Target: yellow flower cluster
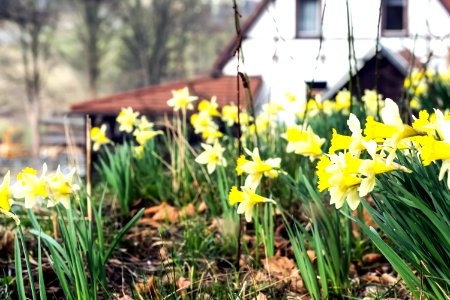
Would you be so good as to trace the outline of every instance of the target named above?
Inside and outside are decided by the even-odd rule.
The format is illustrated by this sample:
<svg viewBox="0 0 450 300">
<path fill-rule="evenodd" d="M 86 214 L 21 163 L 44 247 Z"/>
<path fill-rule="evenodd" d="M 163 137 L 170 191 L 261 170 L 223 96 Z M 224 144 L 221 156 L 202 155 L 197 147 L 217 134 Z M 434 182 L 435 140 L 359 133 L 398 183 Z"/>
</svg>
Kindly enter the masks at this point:
<svg viewBox="0 0 450 300">
<path fill-rule="evenodd" d="M 145 144 L 156 136 L 164 133 L 160 130 L 154 131 L 154 123 L 148 121 L 148 119 L 144 116 L 139 117 L 139 112 L 134 112 L 130 106 L 126 108 L 122 108 L 116 119 L 119 125 L 119 131 L 130 133 L 133 133 L 134 136 L 138 145 L 133 148 L 134 151 L 137 157 L 141 157 L 144 149 Z M 106 135 L 107 126 L 104 124 L 99 127 L 93 127 L 91 130 L 91 139 L 93 143 L 93 150 L 98 151 L 102 145 L 106 145 L 112 142 Z"/>
<path fill-rule="evenodd" d="M 19 224 L 19 220 L 15 215 L 10 212 L 12 203 L 14 205 L 14 199 L 24 199 L 24 207 L 30 209 L 35 206 L 38 200 L 47 200 L 47 207 L 55 206 L 60 202 L 66 209 L 70 209 L 70 198 L 76 191 L 80 189 L 79 185 L 73 182 L 75 169 L 66 174 L 62 173 L 59 165 L 55 173 L 47 174 L 47 166 L 45 163 L 39 177 L 36 170 L 28 167 L 18 173 L 16 183 L 10 186 L 10 171 L 7 172 L 0 187 L 0 212 L 12 218 Z"/>
<path fill-rule="evenodd" d="M 246 148 L 245 151 L 252 159 L 248 161 L 244 154 L 238 158 L 236 170 L 238 175 L 248 174 L 244 186 L 242 186 L 240 192 L 236 186 L 232 187 L 229 194 L 229 202 L 231 206 L 239 203 L 238 210 L 237 209 L 238 214 L 245 214 L 246 222 L 252 222 L 254 206 L 258 203 L 265 202 L 275 203 L 275 201 L 256 194 L 256 190 L 263 176 L 270 178 L 273 178 L 277 177 L 280 171 L 281 158 L 270 158 L 263 161 L 260 156 L 258 148 L 255 148 L 252 152 Z"/>
<path fill-rule="evenodd" d="M 365 110 L 367 115 L 376 116 L 377 116 L 377 112 L 383 108 L 384 106 L 384 102 L 382 98 L 382 95 L 378 94 L 375 90 L 370 90 L 366 89 L 363 96 L 362 97 L 362 101 L 364 102 Z"/>
<path fill-rule="evenodd" d="M 198 113 L 193 114 L 190 120 L 191 124 L 194 128 L 196 134 L 201 134 L 204 141 L 208 144 L 214 144 L 217 140 L 223 136 L 223 133 L 219 131 L 219 126 L 215 122 L 213 118 L 221 116 L 218 110 L 217 100 L 215 96 L 213 96 L 210 101 L 205 99 L 200 102 L 198 106 Z"/>
<path fill-rule="evenodd" d="M 447 185 L 450 190 L 450 114 L 445 115 L 442 111 L 436 109 L 434 114 L 431 116 L 424 110 L 419 113 L 419 118 L 412 123 L 413 128 L 425 132 L 425 136 L 416 137 L 415 140 L 417 142 L 422 161 L 424 166 L 427 166 L 436 161 L 442 161 L 439 176 L 439 180 L 443 180 L 446 174 L 448 172 Z"/>
<path fill-rule="evenodd" d="M 328 155 L 322 156 L 317 166 L 318 187 L 320 191 L 328 189 L 331 197 L 330 202 L 338 208 L 342 207 L 346 201 L 352 210 L 356 209 L 360 202 L 360 198 L 369 194 L 374 188 L 376 175 L 397 170 L 399 171 L 410 172 L 405 167 L 393 162 L 396 152 L 409 138 L 420 135 L 420 131 L 402 122 L 397 104 L 390 99 L 386 99 L 385 104 L 381 111 L 382 122 L 376 122 L 372 116 L 368 116 L 365 125 L 364 135 L 359 121 L 355 115 L 350 114 L 347 124 L 352 133 L 351 137 L 339 134 L 334 130 Z M 371 159 L 363 159 L 359 157 L 364 150 L 370 155 Z M 336 154 L 337 151 L 345 151 Z"/>
<path fill-rule="evenodd" d="M 320 95 L 316 95 L 314 99 L 309 99 L 307 103 L 298 105 L 299 109 L 295 113 L 298 119 L 302 120 L 307 112 L 308 117 L 313 117 L 319 113 L 323 113 L 328 116 L 329 116 L 337 112 L 340 112 L 345 115 L 348 115 L 351 104 L 351 96 L 350 92 L 344 89 L 344 90 L 338 92 L 336 96 L 334 101 L 327 99 L 322 102 Z"/>
</svg>

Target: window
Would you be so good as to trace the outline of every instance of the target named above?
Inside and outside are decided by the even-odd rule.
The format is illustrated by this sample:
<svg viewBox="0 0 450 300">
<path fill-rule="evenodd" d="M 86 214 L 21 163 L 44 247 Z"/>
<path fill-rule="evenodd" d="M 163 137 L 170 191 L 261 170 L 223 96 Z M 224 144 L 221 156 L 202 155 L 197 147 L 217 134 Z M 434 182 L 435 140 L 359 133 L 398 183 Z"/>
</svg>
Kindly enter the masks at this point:
<svg viewBox="0 0 450 300">
<path fill-rule="evenodd" d="M 297 37 L 315 37 L 319 36 L 320 32 L 320 22 L 321 6 L 319 0 L 296 0 L 297 6 L 296 12 L 297 22 L 297 32 L 296 30 Z"/>
<path fill-rule="evenodd" d="M 383 33 L 386 35 L 396 35 L 400 34 L 402 35 L 406 34 L 407 26 L 407 17 L 406 0 L 384 0 L 383 13 Z"/>
</svg>

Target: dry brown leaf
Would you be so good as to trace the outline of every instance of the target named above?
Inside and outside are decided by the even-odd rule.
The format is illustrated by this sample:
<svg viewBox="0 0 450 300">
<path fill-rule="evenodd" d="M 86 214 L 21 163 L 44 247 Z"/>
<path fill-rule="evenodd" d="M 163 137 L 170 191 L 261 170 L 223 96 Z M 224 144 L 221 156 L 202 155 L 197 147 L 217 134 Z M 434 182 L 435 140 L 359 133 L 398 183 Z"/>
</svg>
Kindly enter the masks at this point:
<svg viewBox="0 0 450 300">
<path fill-rule="evenodd" d="M 368 274 L 366 274 L 362 276 L 359 278 L 363 281 L 369 282 L 380 283 L 381 281 L 380 277 L 374 275 Z"/>
<path fill-rule="evenodd" d="M 159 252 L 160 254 L 161 259 L 164 260 L 168 259 L 169 258 L 168 256 L 168 252 L 166 248 L 165 247 L 161 247 Z"/>
<path fill-rule="evenodd" d="M 266 295 L 260 292 L 259 293 L 256 298 L 256 300 L 266 300 L 268 299 Z"/>
<path fill-rule="evenodd" d="M 157 212 L 162 208 L 164 207 L 165 203 L 166 202 L 162 202 L 161 204 L 147 208 L 144 211 L 144 215 L 153 214 Z"/>
<path fill-rule="evenodd" d="M 299 291 L 303 290 L 303 283 L 300 275 L 294 261 L 284 256 L 275 256 L 265 259 L 261 260 L 264 267 L 269 274 L 269 275 L 274 277 L 280 280 L 290 281 L 290 286 L 291 290 L 295 291 Z"/>
<path fill-rule="evenodd" d="M 177 281 L 176 286 L 177 284 L 178 291 L 184 299 L 187 293 L 186 289 L 188 289 L 192 285 L 191 281 L 183 277 L 180 277 Z"/>
<path fill-rule="evenodd" d="M 307 254 L 311 262 L 312 262 L 316 259 L 316 255 L 315 251 L 311 250 L 307 250 Z"/>
<path fill-rule="evenodd" d="M 297 268 L 291 270 L 290 279 L 291 277 L 290 287 L 291 291 L 297 292 L 301 293 L 304 292 L 304 285 L 301 277 Z"/>
<path fill-rule="evenodd" d="M 3 236 L 0 242 L 0 249 L 3 254 L 4 251 L 11 254 L 14 253 L 14 232 L 10 230 L 6 230 L 3 232 Z"/>
<path fill-rule="evenodd" d="M 138 221 L 139 224 L 146 225 L 156 228 L 162 227 L 160 226 L 162 225 L 158 222 L 150 218 L 144 217 Z"/>
<path fill-rule="evenodd" d="M 383 255 L 378 253 L 367 253 L 369 254 L 365 254 L 362 258 L 362 260 L 365 264 L 370 265 L 382 259 L 383 257 Z"/>
<path fill-rule="evenodd" d="M 197 207 L 198 212 L 203 212 L 207 211 L 208 207 L 206 203 L 203 200 L 198 207 L 198 209 Z"/>
<path fill-rule="evenodd" d="M 254 277 L 254 280 L 257 282 L 263 282 L 268 281 L 268 279 L 264 271 L 260 270 L 259 269 Z"/>
<path fill-rule="evenodd" d="M 153 220 L 158 221 L 170 221 L 168 222 L 173 223 L 178 219 L 179 215 L 179 210 L 163 202 L 160 206 L 158 211 L 156 211 L 152 218 Z"/>
<path fill-rule="evenodd" d="M 397 279 L 391 275 L 386 273 L 385 273 L 381 275 L 381 282 L 384 284 L 393 285 L 397 283 Z"/>
<path fill-rule="evenodd" d="M 284 279 L 290 277 L 291 273 L 291 270 L 296 268 L 294 261 L 284 256 L 276 256 L 265 259 L 262 260 L 262 265 L 263 263 L 264 267 L 270 275 L 278 278 L 279 279 Z"/>
<path fill-rule="evenodd" d="M 156 295 L 156 289 L 153 275 L 149 277 L 148 277 L 146 281 L 145 282 L 141 282 L 136 284 L 136 289 L 140 295 Z"/>
<path fill-rule="evenodd" d="M 192 217 L 196 214 L 194 205 L 191 203 L 189 203 L 189 204 L 181 209 L 181 215 L 183 216 Z"/>
</svg>

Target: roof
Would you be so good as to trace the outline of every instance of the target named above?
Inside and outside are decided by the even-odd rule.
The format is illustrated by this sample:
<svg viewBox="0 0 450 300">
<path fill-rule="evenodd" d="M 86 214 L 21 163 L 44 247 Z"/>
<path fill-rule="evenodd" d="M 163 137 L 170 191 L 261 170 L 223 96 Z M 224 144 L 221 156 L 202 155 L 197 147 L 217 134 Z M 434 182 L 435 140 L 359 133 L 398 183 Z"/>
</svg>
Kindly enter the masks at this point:
<svg viewBox="0 0 450 300">
<path fill-rule="evenodd" d="M 109 96 L 85 101 L 73 104 L 70 109 L 73 113 L 105 114 L 103 115 L 120 113 L 121 108 L 130 106 L 135 110 L 145 114 L 159 114 L 172 112 L 172 108 L 167 105 L 167 101 L 172 97 L 172 90 L 188 87 L 191 94 L 199 97 L 199 99 L 209 99 L 213 96 L 217 96 L 217 101 L 220 106 L 234 102 L 237 103 L 237 95 L 236 76 L 221 76 L 217 77 L 202 77 L 190 80 L 177 81 L 144 88 L 127 91 Z M 252 96 L 256 99 L 262 83 L 262 80 L 260 76 L 250 76 L 249 80 Z M 241 83 L 240 101 L 244 104 L 245 98 L 245 91 Z"/>
<path fill-rule="evenodd" d="M 449 14 L 450 14 L 450 0 L 440 0 L 440 1 Z"/>
<path fill-rule="evenodd" d="M 395 68 L 398 71 L 404 76 L 406 76 L 408 72 L 409 66 L 407 61 L 399 54 L 393 52 L 386 47 L 383 47 L 380 43 L 379 53 L 382 57 L 386 58 Z M 344 75 L 335 85 L 331 87 L 326 91 L 322 97 L 324 99 L 331 99 L 336 95 L 338 91 L 344 88 L 349 81 L 349 75 L 347 70 Z M 358 72 L 366 65 L 366 63 L 375 58 L 376 54 L 375 46 L 364 56 L 362 60 L 362 64 L 357 66 Z"/>
<path fill-rule="evenodd" d="M 222 73 L 222 71 L 225 66 L 235 54 L 237 45 L 237 37 L 233 35 L 233 38 L 229 41 L 227 45 L 217 58 L 214 63 L 211 72 L 212 75 L 215 76 Z M 242 39 L 245 39 L 248 33 L 261 16 L 262 14 L 267 8 L 270 3 L 275 2 L 275 0 L 262 0 L 252 14 L 241 27 L 241 33 Z M 450 0 L 438 0 L 446 10 L 450 15 Z"/>
<path fill-rule="evenodd" d="M 233 36 L 233 37 L 228 43 L 224 49 L 219 55 L 215 61 L 212 68 L 211 75 L 215 76 L 222 73 L 222 70 L 228 61 L 235 55 L 237 44 L 237 36 Z M 243 40 L 262 14 L 270 3 L 276 0 L 262 0 L 256 8 L 255 10 L 242 25 L 240 29 L 241 29 L 241 36 Z"/>
</svg>

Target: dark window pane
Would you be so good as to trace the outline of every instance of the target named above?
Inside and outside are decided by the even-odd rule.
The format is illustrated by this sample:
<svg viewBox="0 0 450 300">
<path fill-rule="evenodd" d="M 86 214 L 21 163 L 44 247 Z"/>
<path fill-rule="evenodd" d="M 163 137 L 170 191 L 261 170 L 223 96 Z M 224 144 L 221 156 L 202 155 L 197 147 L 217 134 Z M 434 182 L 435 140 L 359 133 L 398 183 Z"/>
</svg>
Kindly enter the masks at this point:
<svg viewBox="0 0 450 300">
<path fill-rule="evenodd" d="M 405 24 L 404 20 L 405 12 L 406 7 L 405 0 L 385 0 L 385 4 L 384 15 L 385 13 L 384 22 L 384 30 L 401 30 L 405 29 Z"/>
<path fill-rule="evenodd" d="M 386 12 L 386 28 L 384 29 L 391 30 L 402 30 L 404 26 L 402 25 L 404 24 L 403 19 L 403 7 L 399 6 L 392 6 L 388 8 Z"/>
</svg>

